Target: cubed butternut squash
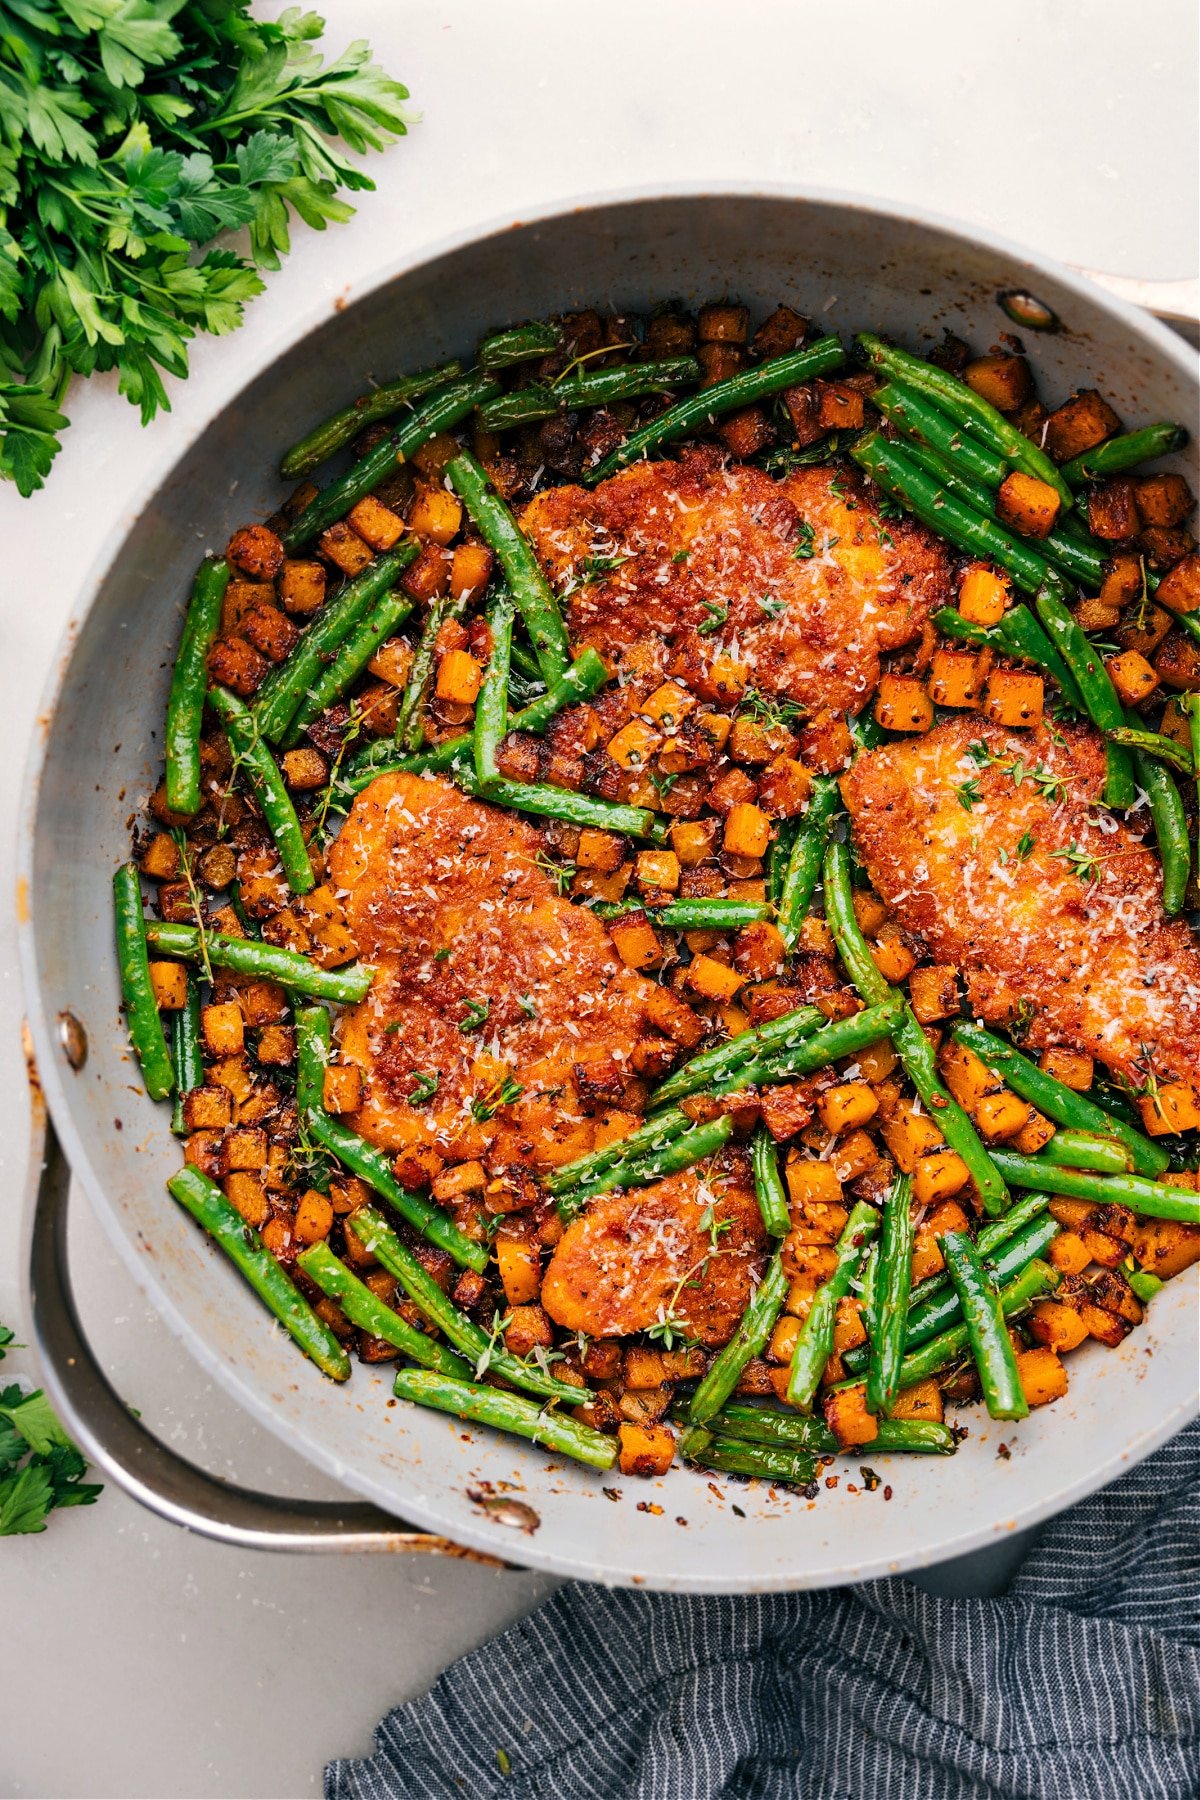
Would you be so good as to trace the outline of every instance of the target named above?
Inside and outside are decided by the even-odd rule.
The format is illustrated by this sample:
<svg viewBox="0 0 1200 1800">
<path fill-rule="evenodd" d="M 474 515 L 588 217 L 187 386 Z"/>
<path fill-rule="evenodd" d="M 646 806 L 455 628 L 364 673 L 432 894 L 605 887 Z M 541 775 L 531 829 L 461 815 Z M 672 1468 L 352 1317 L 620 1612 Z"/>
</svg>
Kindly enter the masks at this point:
<svg viewBox="0 0 1200 1800">
<path fill-rule="evenodd" d="M 886 730 L 914 734 L 926 733 L 932 726 L 934 718 L 934 704 L 918 677 L 905 675 L 885 674 L 881 679 L 874 708 L 874 717 L 877 723 Z"/>
<path fill-rule="evenodd" d="M 975 563 L 966 570 L 959 588 L 958 605 L 961 616 L 972 623 L 987 627 L 997 624 L 1004 615 L 1010 595 L 1005 580 L 986 564 Z"/>
<path fill-rule="evenodd" d="M 623 1422 L 618 1426 L 619 1463 L 622 1474 L 647 1478 L 664 1475 L 672 1464 L 675 1452 L 675 1438 L 670 1429 L 661 1423 L 639 1424 Z"/>
<path fill-rule="evenodd" d="M 1044 708 L 1044 682 L 1041 676 L 1030 671 L 1003 668 L 994 670 L 988 679 L 984 710 L 987 717 L 997 723 L 1012 728 L 1032 727 L 1041 722 Z"/>
<path fill-rule="evenodd" d="M 1051 485 L 1021 470 L 1014 470 L 1003 481 L 996 495 L 996 511 L 1000 520 L 1022 534 L 1039 538 L 1045 537 L 1055 526 L 1061 506 L 1059 494 Z"/>
</svg>

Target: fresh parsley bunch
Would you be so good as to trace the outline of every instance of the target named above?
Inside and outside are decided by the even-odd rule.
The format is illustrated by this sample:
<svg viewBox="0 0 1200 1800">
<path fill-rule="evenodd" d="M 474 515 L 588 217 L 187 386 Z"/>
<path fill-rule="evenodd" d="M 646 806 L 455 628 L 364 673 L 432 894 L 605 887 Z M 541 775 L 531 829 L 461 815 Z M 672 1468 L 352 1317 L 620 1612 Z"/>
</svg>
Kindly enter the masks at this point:
<svg viewBox="0 0 1200 1800">
<path fill-rule="evenodd" d="M 276 269 L 288 248 L 291 216 L 319 229 L 354 212 L 338 192 L 375 186 L 341 151 L 381 150 L 405 131 L 407 90 L 376 65 L 361 40 L 329 64 L 312 46 L 325 29 L 322 17 L 292 6 L 272 24 L 249 17 L 249 0 L 0 0 L 0 471 L 26 496 L 44 483 L 67 421 L 60 409 L 72 375 L 117 369 L 121 392 L 140 408 L 144 424 L 170 405 L 160 371 L 186 376 L 188 341 L 198 332 L 227 333 L 241 322 L 244 303 L 264 288 L 256 269 Z M 227 248 L 201 250 L 222 232 L 241 227 L 249 232 L 249 257 Z"/>
<path fill-rule="evenodd" d="M 47 1514 L 56 1507 L 93 1503 L 102 1490 L 99 1485 L 82 1482 L 88 1465 L 60 1425 L 41 1390 L 26 1394 L 19 1385 L 0 1386 L 0 1537 L 44 1531 Z M 13 1332 L 0 1325 L 0 1361 L 4 1360 L 4 1347 L 12 1342 Z"/>
</svg>

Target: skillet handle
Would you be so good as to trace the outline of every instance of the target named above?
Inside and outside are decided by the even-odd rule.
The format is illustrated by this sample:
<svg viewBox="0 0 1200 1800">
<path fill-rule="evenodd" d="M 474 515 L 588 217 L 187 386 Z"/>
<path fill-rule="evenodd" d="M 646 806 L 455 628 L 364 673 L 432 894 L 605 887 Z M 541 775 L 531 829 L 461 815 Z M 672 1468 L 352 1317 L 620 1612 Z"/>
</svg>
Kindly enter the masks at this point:
<svg viewBox="0 0 1200 1800">
<path fill-rule="evenodd" d="M 368 1504 L 290 1500 L 245 1489 L 198 1469 L 169 1449 L 140 1424 L 109 1383 L 88 1345 L 76 1308 L 68 1266 L 67 1221 L 70 1169 L 35 1085 L 33 1081 L 34 1138 L 31 1161 L 37 1188 L 29 1212 L 32 1327 L 47 1392 L 66 1429 L 90 1461 L 136 1501 L 174 1524 L 240 1548 L 295 1552 L 426 1551 L 503 1567 L 497 1559 L 457 1546 L 444 1537 L 410 1528 Z"/>
</svg>

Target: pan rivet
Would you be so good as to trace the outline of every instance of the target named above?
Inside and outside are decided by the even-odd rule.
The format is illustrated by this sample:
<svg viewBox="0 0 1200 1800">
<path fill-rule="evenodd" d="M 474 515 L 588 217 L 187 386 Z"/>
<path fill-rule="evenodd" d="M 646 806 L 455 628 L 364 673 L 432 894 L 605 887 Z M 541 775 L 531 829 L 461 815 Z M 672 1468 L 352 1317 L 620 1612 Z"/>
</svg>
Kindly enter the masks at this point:
<svg viewBox="0 0 1200 1800">
<path fill-rule="evenodd" d="M 80 1070 L 86 1062 L 88 1054 L 88 1040 L 86 1030 L 76 1015 L 68 1009 L 58 1014 L 58 1034 L 61 1047 L 68 1063 L 74 1070 Z"/>
<path fill-rule="evenodd" d="M 478 1490 L 468 1490 L 468 1497 L 491 1517 L 496 1523 L 531 1534 L 539 1528 L 541 1520 L 535 1509 L 523 1501 L 506 1496 L 489 1495 Z"/>
<path fill-rule="evenodd" d="M 1013 322 L 1027 329 L 1050 332 L 1059 331 L 1061 322 L 1053 310 L 1035 296 L 1018 289 L 1001 293 L 998 297 L 998 302 L 1002 309 Z"/>
</svg>

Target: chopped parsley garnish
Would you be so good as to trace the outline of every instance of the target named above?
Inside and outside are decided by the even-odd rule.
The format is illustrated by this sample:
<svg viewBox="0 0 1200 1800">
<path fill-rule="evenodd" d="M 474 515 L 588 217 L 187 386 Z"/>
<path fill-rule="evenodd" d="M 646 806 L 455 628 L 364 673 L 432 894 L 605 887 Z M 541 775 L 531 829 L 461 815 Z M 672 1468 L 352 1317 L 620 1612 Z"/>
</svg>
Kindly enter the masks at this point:
<svg viewBox="0 0 1200 1800">
<path fill-rule="evenodd" d="M 757 603 L 760 610 L 769 618 L 778 618 L 786 609 L 786 602 L 780 597 L 765 595 L 758 599 Z"/>
<path fill-rule="evenodd" d="M 452 954 L 451 947 L 444 947 L 434 952 L 434 962 L 448 961 Z"/>
<path fill-rule="evenodd" d="M 672 564 L 680 564 L 686 562 L 691 552 L 685 548 L 674 553 L 671 558 Z"/>
<path fill-rule="evenodd" d="M 49 1512 L 57 1507 L 94 1503 L 102 1487 L 81 1481 L 88 1468 L 85 1460 L 63 1430 L 42 1390 L 27 1392 L 17 1383 L 0 1387 L 0 1537 L 42 1532 Z M 11 1329 L 0 1325 L 0 1361 L 14 1338 Z"/>
<path fill-rule="evenodd" d="M 510 1077 L 494 1086 L 488 1094 L 472 1102 L 470 1110 L 474 1119 L 481 1123 L 491 1119 L 502 1107 L 513 1104 L 524 1092 L 524 1086 Z"/>
</svg>

